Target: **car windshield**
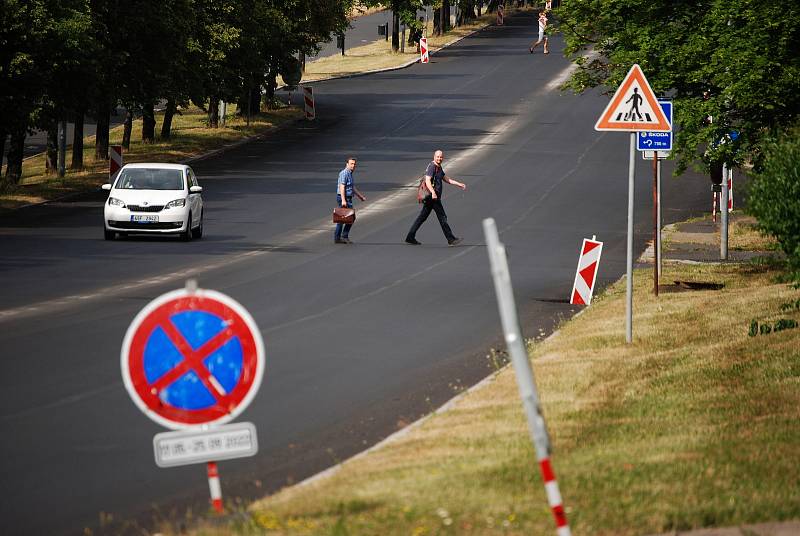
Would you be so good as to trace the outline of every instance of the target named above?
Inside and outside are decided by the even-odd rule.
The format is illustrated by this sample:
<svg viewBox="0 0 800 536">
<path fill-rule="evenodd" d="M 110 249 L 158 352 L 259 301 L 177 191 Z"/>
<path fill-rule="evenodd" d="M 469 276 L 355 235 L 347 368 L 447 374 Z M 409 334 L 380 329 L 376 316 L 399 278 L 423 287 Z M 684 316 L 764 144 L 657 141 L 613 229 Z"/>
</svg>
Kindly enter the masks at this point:
<svg viewBox="0 0 800 536">
<path fill-rule="evenodd" d="M 181 169 L 135 168 L 131 168 L 122 170 L 116 182 L 115 189 L 156 190 L 183 190 L 183 174 Z"/>
</svg>

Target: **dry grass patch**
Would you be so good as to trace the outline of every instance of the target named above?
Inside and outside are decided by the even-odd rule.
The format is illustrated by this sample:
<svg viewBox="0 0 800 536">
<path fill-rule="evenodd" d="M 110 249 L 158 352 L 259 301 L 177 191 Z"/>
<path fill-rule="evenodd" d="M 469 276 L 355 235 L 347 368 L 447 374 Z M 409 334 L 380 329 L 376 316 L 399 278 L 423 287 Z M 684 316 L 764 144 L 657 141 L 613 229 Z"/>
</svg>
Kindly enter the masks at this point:
<svg viewBox="0 0 800 536">
<path fill-rule="evenodd" d="M 213 129 L 206 127 L 206 113 L 195 107 L 189 107 L 173 118 L 172 137 L 168 140 L 156 139 L 155 143 L 141 143 L 141 120 L 134 120 L 130 150 L 124 152 L 125 163 L 150 161 L 169 162 L 178 162 L 247 138 L 265 133 L 284 123 L 301 117 L 301 111 L 296 108 L 287 108 L 260 114 L 251 118 L 249 127 L 245 119 L 229 113 L 224 127 Z M 0 194 L 0 210 L 16 208 L 25 204 L 51 200 L 67 194 L 96 188 L 108 180 L 108 160 L 94 159 L 95 141 L 94 136 L 85 138 L 84 159 L 85 169 L 78 171 L 68 169 L 64 179 L 46 173 L 44 153 L 25 160 L 23 166 L 23 176 L 19 184 Z M 111 129 L 110 135 L 111 144 L 121 144 L 123 129 L 121 125 Z M 157 133 L 163 119 L 163 114 L 157 114 Z M 71 162 L 71 148 L 67 153 L 67 162 Z"/>
</svg>

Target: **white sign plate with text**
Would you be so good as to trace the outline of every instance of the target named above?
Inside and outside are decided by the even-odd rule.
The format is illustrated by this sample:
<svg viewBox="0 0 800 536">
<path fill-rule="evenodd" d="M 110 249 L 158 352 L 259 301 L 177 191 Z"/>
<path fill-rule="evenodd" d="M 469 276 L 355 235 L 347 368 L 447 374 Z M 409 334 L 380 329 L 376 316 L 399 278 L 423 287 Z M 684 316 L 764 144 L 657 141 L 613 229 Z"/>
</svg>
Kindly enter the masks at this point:
<svg viewBox="0 0 800 536">
<path fill-rule="evenodd" d="M 171 467 L 246 457 L 255 455 L 258 450 L 256 430 L 252 423 L 245 422 L 212 427 L 206 430 L 187 430 L 159 433 L 154 436 L 153 442 L 156 464 L 160 467 Z"/>
</svg>

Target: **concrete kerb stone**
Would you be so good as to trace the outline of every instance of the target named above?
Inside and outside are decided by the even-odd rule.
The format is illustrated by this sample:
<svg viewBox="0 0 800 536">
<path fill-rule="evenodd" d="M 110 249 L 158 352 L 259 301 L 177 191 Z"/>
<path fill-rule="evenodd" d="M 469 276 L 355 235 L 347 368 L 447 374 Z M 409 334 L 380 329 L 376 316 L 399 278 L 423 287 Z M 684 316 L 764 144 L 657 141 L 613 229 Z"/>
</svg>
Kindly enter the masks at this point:
<svg viewBox="0 0 800 536">
<path fill-rule="evenodd" d="M 180 161 L 177 163 L 188 165 L 223 153 L 228 150 L 236 148 L 256 140 L 262 139 L 291 125 L 304 121 L 302 118 L 273 127 L 268 131 L 254 136 L 250 136 L 202 154 L 196 155 Z M 91 189 L 70 193 L 51 199 L 44 201 L 25 204 L 9 210 L 15 210 L 52 203 L 65 201 L 93 191 L 97 191 L 97 189 Z M 32 155 L 30 158 L 39 155 Z"/>
<path fill-rule="evenodd" d="M 280 491 L 303 488 L 330 477 L 340 471 L 345 465 L 350 464 L 369 454 L 401 439 L 418 428 L 429 419 L 448 411 L 466 396 L 483 388 L 491 383 L 503 372 L 511 366 L 510 362 L 476 384 L 447 401 L 437 409 L 413 422 L 404 428 L 390 435 L 366 450 L 362 451 L 339 463 Z M 546 342 L 558 336 L 561 330 L 556 330 L 541 342 Z M 577 312 L 572 318 L 576 318 L 583 314 L 586 308 Z"/>
</svg>

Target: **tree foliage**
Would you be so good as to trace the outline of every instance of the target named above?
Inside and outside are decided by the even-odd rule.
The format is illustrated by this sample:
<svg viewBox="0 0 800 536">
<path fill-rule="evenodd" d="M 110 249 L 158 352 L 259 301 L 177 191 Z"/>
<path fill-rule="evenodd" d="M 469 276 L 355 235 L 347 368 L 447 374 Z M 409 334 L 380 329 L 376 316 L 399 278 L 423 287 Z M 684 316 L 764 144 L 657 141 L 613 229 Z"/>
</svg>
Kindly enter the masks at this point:
<svg viewBox="0 0 800 536">
<path fill-rule="evenodd" d="M 764 163 L 760 172 L 756 173 L 751 184 L 748 197 L 749 211 L 757 217 L 761 229 L 776 238 L 782 250 L 787 256 L 790 268 L 795 278 L 800 282 L 800 123 L 798 125 L 775 138 L 771 138 L 764 143 Z"/>
<path fill-rule="evenodd" d="M 749 0 L 563 0 L 556 14 L 567 44 L 566 54 L 574 54 L 578 68 L 567 85 L 578 92 L 597 86 L 616 88 L 633 63 L 639 63 L 656 93 L 673 99 L 677 132 L 675 143 L 679 173 L 693 162 L 707 168 L 709 163 L 721 160 L 733 165 L 748 159 L 760 167 L 765 142 L 773 132 L 784 130 L 794 123 L 800 111 L 800 6 L 792 0 L 753 1 Z M 741 134 L 735 142 L 720 143 L 734 129 Z M 583 54 L 591 48 L 595 54 Z"/>
<path fill-rule="evenodd" d="M 50 130 L 57 121 L 69 119 L 87 109 L 98 121 L 97 156 L 107 155 L 107 121 L 111 109 L 119 105 L 144 116 L 143 139 L 155 138 L 153 107 L 165 103 L 168 112 L 190 100 L 213 111 L 218 100 L 239 101 L 243 95 L 260 95 L 260 88 L 290 57 L 319 50 L 319 45 L 345 29 L 353 0 L 0 0 L 0 153 L 7 134 L 13 135 L 6 177 L 15 183 L 21 172 L 21 149 L 26 131 L 36 128 Z M 169 136 L 168 124 L 161 132 Z"/>
</svg>

